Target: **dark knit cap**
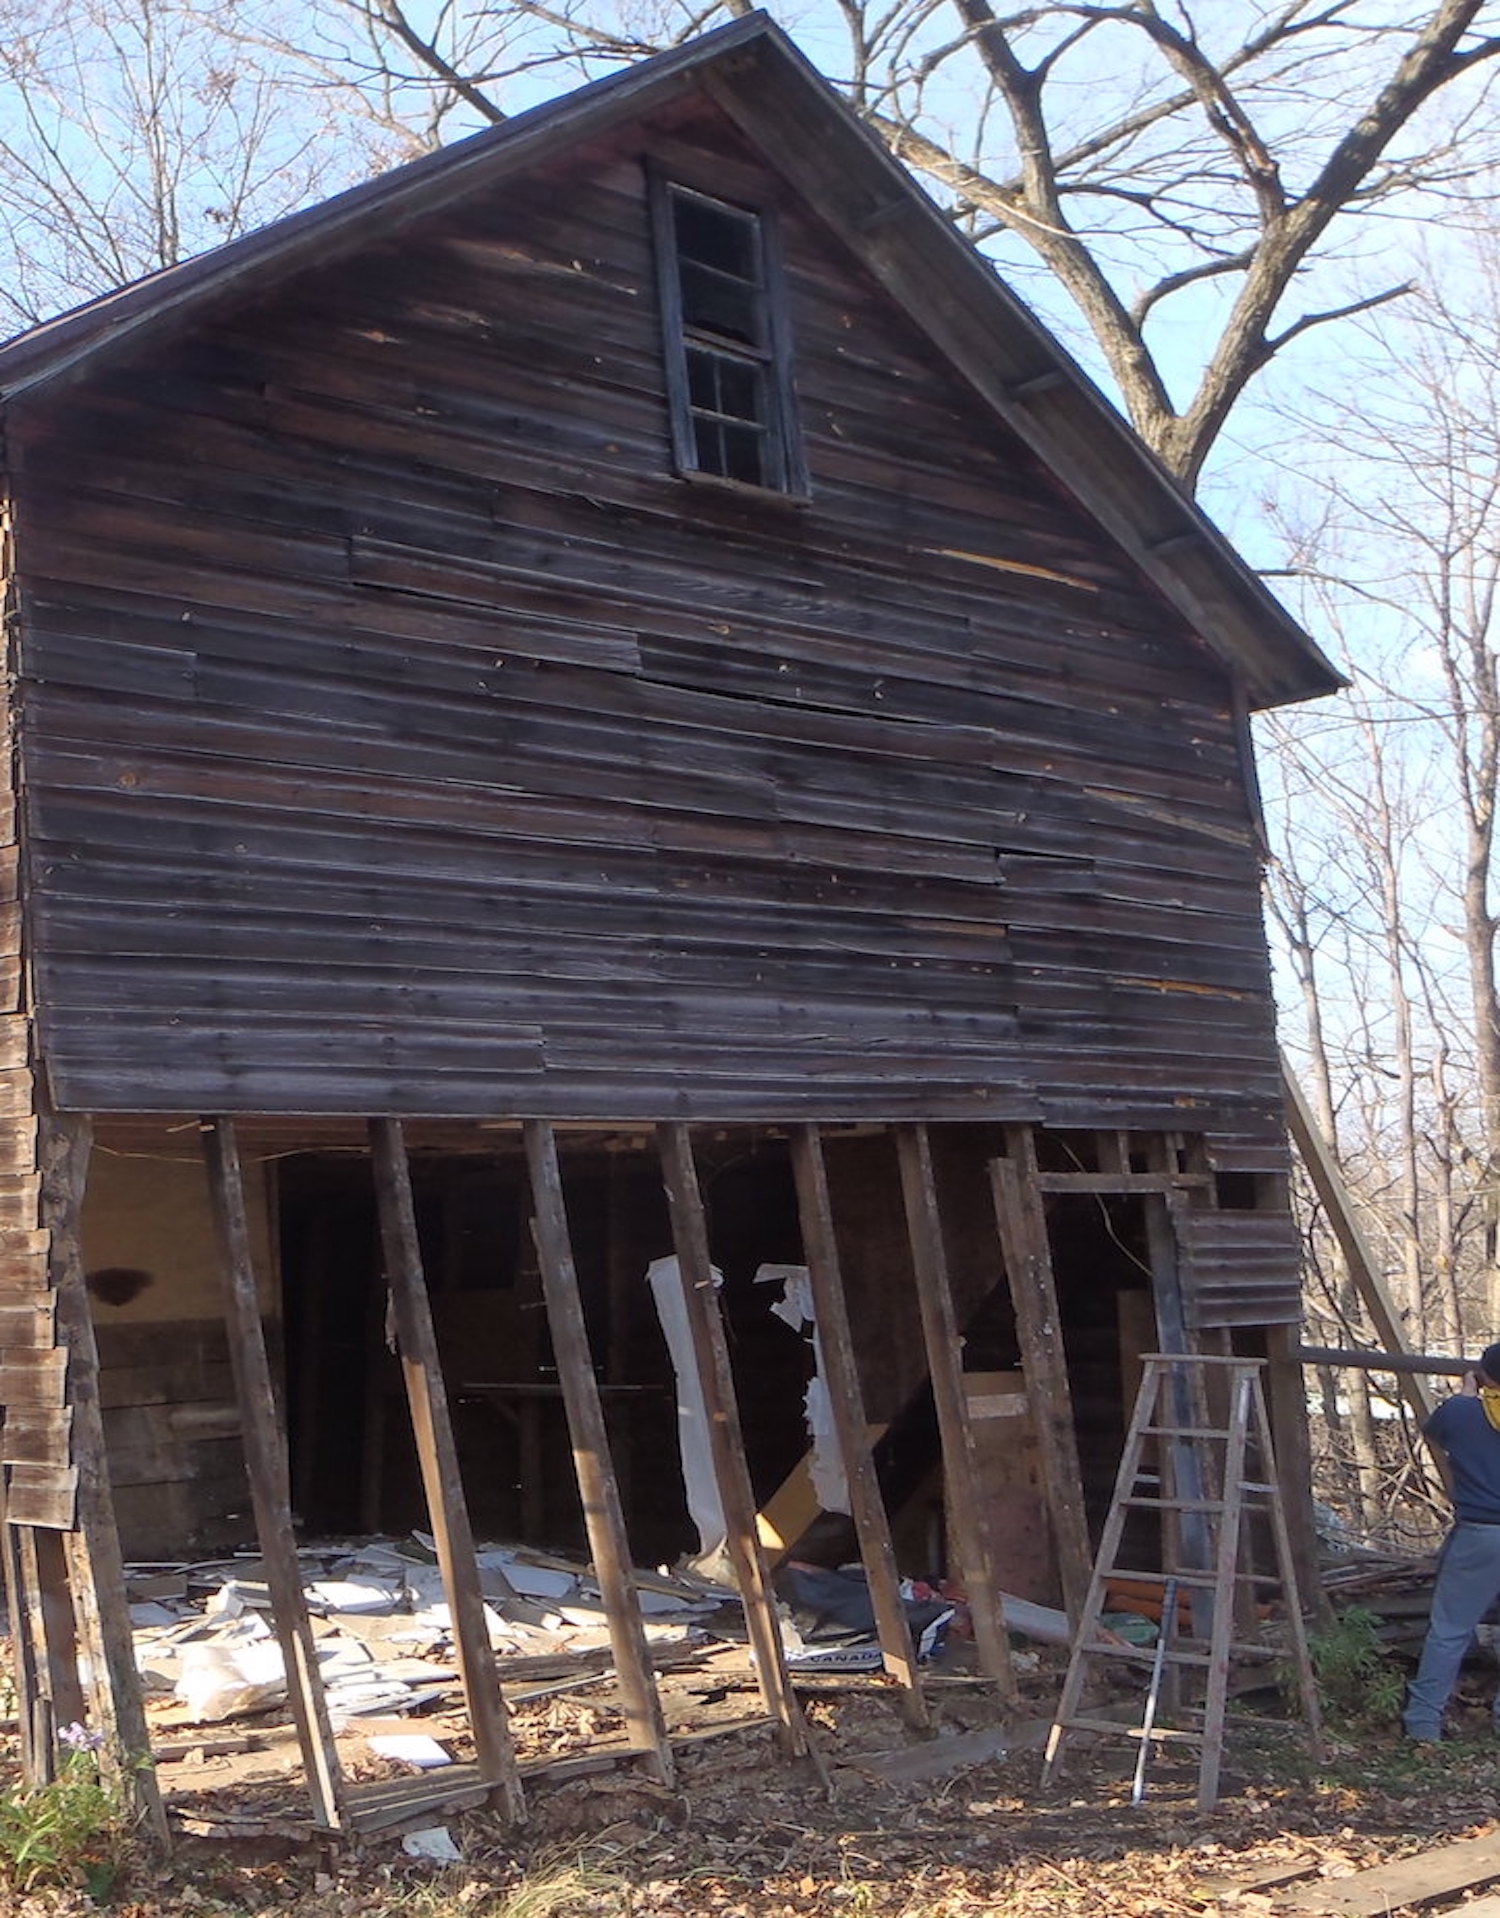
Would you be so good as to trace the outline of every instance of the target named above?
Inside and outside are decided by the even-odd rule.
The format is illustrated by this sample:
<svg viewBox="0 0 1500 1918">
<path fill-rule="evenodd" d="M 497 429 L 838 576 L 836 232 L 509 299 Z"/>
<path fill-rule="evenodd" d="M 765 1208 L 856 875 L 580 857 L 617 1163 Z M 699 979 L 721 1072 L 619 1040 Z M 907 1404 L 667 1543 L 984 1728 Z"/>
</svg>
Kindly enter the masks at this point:
<svg viewBox="0 0 1500 1918">
<path fill-rule="evenodd" d="M 1500 1342 L 1487 1347 L 1481 1355 L 1477 1367 L 1491 1383 L 1500 1385 Z"/>
</svg>

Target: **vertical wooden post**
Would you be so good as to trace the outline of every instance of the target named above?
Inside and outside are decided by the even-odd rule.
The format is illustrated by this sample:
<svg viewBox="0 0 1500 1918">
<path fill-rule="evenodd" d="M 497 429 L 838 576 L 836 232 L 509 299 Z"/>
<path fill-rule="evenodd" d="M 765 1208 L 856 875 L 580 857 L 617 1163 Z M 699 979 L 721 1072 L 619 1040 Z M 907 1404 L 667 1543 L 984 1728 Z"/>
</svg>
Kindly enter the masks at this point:
<svg viewBox="0 0 1500 1918">
<path fill-rule="evenodd" d="M 454 1646 L 481 1777 L 499 1790 L 512 1821 L 524 1817 L 524 1800 L 484 1612 L 484 1601 L 424 1275 L 404 1139 L 398 1119 L 373 1117 L 369 1123 L 378 1220 L 398 1354 L 407 1394 L 424 1491 L 451 1618 Z"/>
<path fill-rule="evenodd" d="M 1312 1489 L 1312 1460 L 1303 1366 L 1299 1356 L 1300 1327 L 1292 1323 L 1266 1327 L 1268 1416 L 1273 1437 L 1281 1506 L 1285 1523 L 1290 1557 L 1303 1603 L 1321 1623 L 1330 1616 L 1331 1606 L 1321 1578 Z"/>
<path fill-rule="evenodd" d="M 49 1276 L 55 1295 L 58 1334 L 68 1349 L 68 1391 L 77 1479 L 76 1526 L 62 1545 L 76 1619 L 90 1663 L 90 1693 L 98 1728 L 105 1731 L 134 1801 L 157 1838 L 166 1843 L 169 1831 L 155 1773 L 150 1764 L 150 1741 L 137 1665 L 109 1474 L 99 1390 L 98 1354 L 81 1255 L 81 1215 L 92 1143 L 92 1128 L 86 1116 L 43 1113 L 39 1136 L 40 1220 L 49 1235 Z"/>
<path fill-rule="evenodd" d="M 1015 1701 L 1016 1685 L 986 1513 L 977 1480 L 976 1453 L 963 1377 L 961 1337 L 954 1302 L 927 1127 L 921 1124 L 897 1127 L 895 1134 L 919 1310 L 942 1446 L 946 1501 L 961 1574 L 968 1596 L 981 1667 L 1007 1702 Z"/>
<path fill-rule="evenodd" d="M 657 1127 L 673 1234 L 700 1391 L 707 1414 L 714 1469 L 726 1526 L 726 1547 L 742 1601 L 763 1701 L 776 1721 L 781 1744 L 796 1756 L 807 1752 L 806 1726 L 789 1680 L 768 1569 L 757 1534 L 755 1501 L 745 1454 L 730 1360 L 713 1280 L 705 1217 L 688 1128 L 680 1123 Z"/>
<path fill-rule="evenodd" d="M 633 1740 L 661 1782 L 672 1782 L 673 1759 L 649 1655 L 600 1396 L 583 1315 L 566 1214 L 555 1136 L 550 1121 L 526 1120 L 523 1129 L 535 1211 L 535 1232 L 545 1298 L 595 1575 L 603 1596 L 625 1718 Z"/>
<path fill-rule="evenodd" d="M 886 1668 L 899 1684 L 903 1717 L 914 1727 L 925 1729 L 931 1724 L 902 1603 L 888 1519 L 876 1475 L 843 1285 L 820 1133 L 815 1125 L 799 1125 L 791 1131 L 791 1150 L 803 1240 L 831 1409 L 848 1485 L 852 1517 L 858 1538 Z"/>
<path fill-rule="evenodd" d="M 1067 1364 L 1050 1252 L 1040 1195 L 1034 1140 L 1029 1126 L 1007 1126 L 1008 1158 L 991 1161 L 990 1171 L 999 1233 L 1015 1315 L 1025 1377 L 1038 1438 L 1043 1487 L 1052 1521 L 1066 1608 L 1076 1631 L 1087 1594 L 1092 1564 Z"/>
<path fill-rule="evenodd" d="M 292 1519 L 286 1449 L 266 1346 L 251 1248 L 237 1138 L 231 1119 L 219 1117 L 200 1120 L 226 1295 L 230 1351 L 254 1515 L 272 1604 L 273 1618 L 285 1664 L 289 1698 L 316 1824 L 335 1830 L 343 1824 L 342 1780 L 302 1584 Z"/>
</svg>

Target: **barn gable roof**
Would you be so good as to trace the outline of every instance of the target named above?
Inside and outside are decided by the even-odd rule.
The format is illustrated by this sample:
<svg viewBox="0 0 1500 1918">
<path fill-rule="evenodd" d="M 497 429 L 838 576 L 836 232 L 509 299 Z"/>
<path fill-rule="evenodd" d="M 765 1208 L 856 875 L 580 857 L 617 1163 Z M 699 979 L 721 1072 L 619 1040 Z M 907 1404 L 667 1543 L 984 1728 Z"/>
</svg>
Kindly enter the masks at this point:
<svg viewBox="0 0 1500 1918">
<path fill-rule="evenodd" d="M 264 293 L 305 266 L 349 255 L 453 204 L 693 91 L 705 91 L 859 259 L 979 395 L 1111 535 L 1211 647 L 1243 678 L 1252 705 L 1268 706 L 1336 691 L 1341 675 L 1068 355 L 773 23 L 754 13 L 689 43 L 383 175 L 190 261 L 95 300 L 0 347 L 0 397 L 10 403 L 52 396 L 129 346 Z"/>
</svg>

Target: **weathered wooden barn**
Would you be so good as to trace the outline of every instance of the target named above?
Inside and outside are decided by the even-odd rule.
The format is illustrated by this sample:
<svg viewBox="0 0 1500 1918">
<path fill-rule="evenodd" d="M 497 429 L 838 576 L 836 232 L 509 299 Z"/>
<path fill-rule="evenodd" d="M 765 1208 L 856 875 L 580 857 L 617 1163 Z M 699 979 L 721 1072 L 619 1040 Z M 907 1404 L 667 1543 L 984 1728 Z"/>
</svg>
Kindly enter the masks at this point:
<svg viewBox="0 0 1500 1918">
<path fill-rule="evenodd" d="M 260 1529 L 320 1819 L 351 1817 L 306 1659 L 293 1533 L 434 1524 L 463 1656 L 482 1787 L 519 1798 L 472 1575 L 471 1530 L 589 1550 L 610 1602 L 630 1736 L 660 1771 L 671 1763 L 631 1600 L 631 1564 L 695 1548 L 676 1457 L 674 1375 L 644 1272 L 674 1252 L 723 1514 L 771 1709 L 797 1743 L 753 1516 L 802 1459 L 810 1345 L 766 1309 L 765 1269 L 807 1268 L 837 1439 L 890 1668 L 922 1713 L 894 1590 L 903 1562 L 951 1549 L 975 1594 L 1021 1579 L 1008 1435 L 1031 1431 L 1053 1538 L 1052 1574 L 1075 1597 L 1141 1350 L 1264 1352 L 1295 1444 L 1298 1281 L 1258 874 L 1249 712 L 1333 690 L 1336 673 L 1057 346 L 775 29 L 755 16 L 44 326 L 2 349 L 9 720 L 0 1363 L 6 1562 L 29 1730 L 68 1710 L 70 1634 L 97 1646 L 95 1708 L 139 1739 L 118 1557 L 218 1549 Z M 1031 1416 L 985 1422 L 997 1373 L 1028 1390 Z M 1003 1681 L 1004 1636 L 979 1598 L 980 1646 Z"/>
</svg>

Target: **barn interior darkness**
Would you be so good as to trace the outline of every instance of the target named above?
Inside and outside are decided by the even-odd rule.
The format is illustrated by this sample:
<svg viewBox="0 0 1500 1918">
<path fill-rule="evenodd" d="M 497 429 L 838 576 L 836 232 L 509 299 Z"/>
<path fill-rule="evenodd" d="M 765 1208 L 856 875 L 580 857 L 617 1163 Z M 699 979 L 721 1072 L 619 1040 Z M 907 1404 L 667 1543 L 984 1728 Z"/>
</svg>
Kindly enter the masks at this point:
<svg viewBox="0 0 1500 1918">
<path fill-rule="evenodd" d="M 527 1174 L 519 1136 L 497 1126 L 471 1151 L 412 1152 L 418 1230 L 467 1496 L 478 1535 L 579 1555 L 587 1546 L 531 1230 Z M 427 1522 L 399 1367 L 389 1347 L 370 1165 L 362 1153 L 307 1152 L 281 1161 L 278 1198 L 289 1438 L 295 1511 L 307 1533 L 399 1532 Z M 697 1549 L 678 1461 L 674 1372 L 646 1272 L 673 1249 L 660 1165 L 650 1131 L 580 1129 L 561 1133 L 564 1188 L 579 1288 L 637 1562 L 666 1563 Z M 903 1571 L 929 1574 L 946 1569 L 939 1453 L 893 1135 L 879 1125 L 824 1129 L 829 1184 L 868 1420 L 881 1431 L 875 1457 Z M 772 1312 L 783 1285 L 764 1269 L 801 1265 L 804 1257 L 788 1142 L 777 1129 L 700 1129 L 693 1135 L 754 1491 L 762 1506 L 800 1469 L 809 1447 L 802 1400 L 815 1363 L 810 1335 Z M 1138 1353 L 1156 1347 L 1142 1202 L 1137 1196 L 1048 1194 L 1048 1220 L 1089 1512 L 1096 1530 L 1107 1505 Z M 968 1374 L 1016 1375 L 1021 1361 L 986 1169 L 1002 1145 L 994 1127 L 952 1124 L 932 1128 L 935 1170 Z M 1048 1154 L 1062 1170 L 1079 1166 L 1078 1147 L 1054 1134 Z"/>
</svg>

